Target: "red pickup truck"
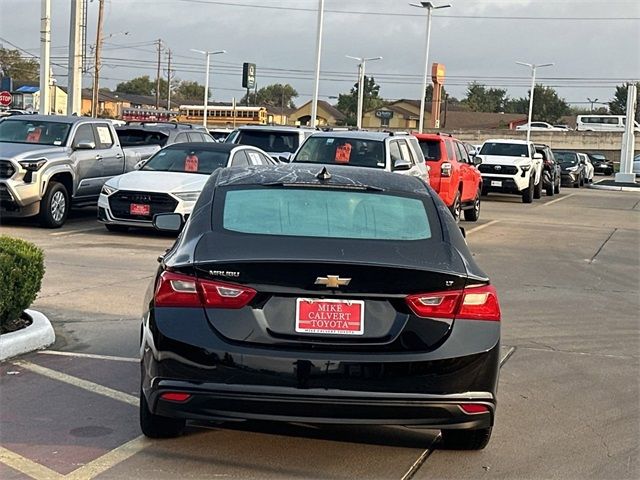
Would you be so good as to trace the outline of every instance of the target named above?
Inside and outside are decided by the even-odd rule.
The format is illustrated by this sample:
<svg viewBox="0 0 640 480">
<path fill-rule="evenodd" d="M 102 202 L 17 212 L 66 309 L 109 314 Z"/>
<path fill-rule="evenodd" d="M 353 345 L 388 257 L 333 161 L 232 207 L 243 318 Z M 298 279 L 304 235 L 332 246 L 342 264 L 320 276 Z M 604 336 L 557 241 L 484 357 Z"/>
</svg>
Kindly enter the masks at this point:
<svg viewBox="0 0 640 480">
<path fill-rule="evenodd" d="M 426 161 L 430 169 L 430 184 L 451 211 L 456 221 L 460 220 L 462 212 L 464 212 L 464 219 L 468 221 L 477 221 L 480 213 L 480 200 L 482 189 L 482 177 L 476 166 L 478 162 L 471 158 L 464 144 L 450 135 L 438 134 L 414 134 L 418 139 Z"/>
</svg>

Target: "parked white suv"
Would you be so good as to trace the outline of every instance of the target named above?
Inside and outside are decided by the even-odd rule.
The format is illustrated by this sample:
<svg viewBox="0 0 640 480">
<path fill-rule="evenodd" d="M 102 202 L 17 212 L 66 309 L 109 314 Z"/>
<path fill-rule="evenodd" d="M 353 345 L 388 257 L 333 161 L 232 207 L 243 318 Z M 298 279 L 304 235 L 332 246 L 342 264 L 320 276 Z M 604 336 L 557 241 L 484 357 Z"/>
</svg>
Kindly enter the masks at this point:
<svg viewBox="0 0 640 480">
<path fill-rule="evenodd" d="M 494 139 L 485 141 L 477 156 L 481 158 L 482 164 L 478 166 L 484 181 L 482 192 L 485 196 L 489 192 L 507 193 L 521 195 L 523 203 L 532 203 L 533 199 L 541 198 L 542 188 L 542 174 L 543 166 L 542 155 L 536 152 L 534 143 L 521 140 Z"/>
</svg>

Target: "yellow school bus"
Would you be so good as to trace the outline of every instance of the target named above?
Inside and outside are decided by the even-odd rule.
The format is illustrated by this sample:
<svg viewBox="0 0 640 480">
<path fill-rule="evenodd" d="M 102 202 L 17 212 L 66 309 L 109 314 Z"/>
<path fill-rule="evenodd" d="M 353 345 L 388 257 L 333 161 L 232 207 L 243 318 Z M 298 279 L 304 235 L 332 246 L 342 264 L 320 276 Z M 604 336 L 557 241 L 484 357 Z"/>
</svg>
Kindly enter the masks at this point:
<svg viewBox="0 0 640 480">
<path fill-rule="evenodd" d="M 231 106 L 218 106 L 210 105 L 207 109 L 207 127 L 227 127 L 231 128 L 242 125 L 265 125 L 267 122 L 267 110 L 263 107 Z M 179 109 L 178 121 L 186 123 L 202 124 L 204 109 L 203 105 L 181 105 Z"/>
</svg>

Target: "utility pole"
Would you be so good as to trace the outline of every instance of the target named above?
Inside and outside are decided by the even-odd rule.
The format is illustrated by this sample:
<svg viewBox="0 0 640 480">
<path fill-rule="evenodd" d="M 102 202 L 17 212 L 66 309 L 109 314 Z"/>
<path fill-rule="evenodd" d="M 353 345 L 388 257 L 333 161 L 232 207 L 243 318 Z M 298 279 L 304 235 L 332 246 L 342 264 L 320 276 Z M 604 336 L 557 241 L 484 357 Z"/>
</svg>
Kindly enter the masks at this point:
<svg viewBox="0 0 640 480">
<path fill-rule="evenodd" d="M 316 44 L 316 65 L 314 87 L 311 109 L 310 126 L 315 129 L 317 122 L 317 114 L 319 90 L 320 71 L 322 47 L 322 36 L 324 13 L 324 0 L 319 0 L 318 13 L 317 35 Z"/>
<path fill-rule="evenodd" d="M 39 113 L 42 115 L 50 115 L 50 56 L 51 34 L 51 13 L 50 0 L 42 0 L 41 5 L 41 47 L 40 70 L 40 80 L 39 93 L 40 97 L 39 106 Z"/>
<path fill-rule="evenodd" d="M 171 110 L 171 86 L 172 78 L 171 63 L 172 53 L 170 49 L 168 49 L 167 54 L 168 59 L 167 74 L 167 110 Z"/>
<path fill-rule="evenodd" d="M 95 56 L 94 65 L 94 72 L 92 96 L 92 106 L 91 111 L 93 119 L 97 117 L 99 88 L 99 74 L 101 58 L 101 53 L 103 37 L 102 33 L 104 17 L 104 0 L 98 0 L 99 4 L 97 29 L 96 34 Z"/>
<path fill-rule="evenodd" d="M 157 43 L 157 72 L 156 81 L 155 104 L 155 108 L 159 110 L 160 92 L 160 82 L 161 62 L 162 40 L 158 38 Z"/>
<path fill-rule="evenodd" d="M 358 76 L 358 89 L 357 112 L 357 128 L 362 129 L 363 108 L 364 102 L 364 98 L 366 86 L 366 75 L 365 77 L 366 62 L 369 61 L 382 60 L 383 57 L 379 56 L 377 57 L 363 58 L 346 55 L 347 58 L 353 59 L 359 61 Z"/>
<path fill-rule="evenodd" d="M 83 63 L 82 40 L 81 24 L 82 20 L 82 0 L 71 0 L 70 30 L 69 41 L 69 68 L 68 85 L 67 114 L 71 115 L 75 113 L 79 115 L 81 112 L 81 99 Z"/>
</svg>

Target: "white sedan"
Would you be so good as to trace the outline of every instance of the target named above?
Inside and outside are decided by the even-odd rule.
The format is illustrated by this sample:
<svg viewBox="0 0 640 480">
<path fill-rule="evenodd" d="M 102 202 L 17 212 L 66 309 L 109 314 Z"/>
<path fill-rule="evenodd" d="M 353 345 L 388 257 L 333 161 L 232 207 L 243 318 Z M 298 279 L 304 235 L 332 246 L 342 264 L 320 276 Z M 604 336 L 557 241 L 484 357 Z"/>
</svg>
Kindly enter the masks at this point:
<svg viewBox="0 0 640 480">
<path fill-rule="evenodd" d="M 255 147 L 241 145 L 207 142 L 209 143 L 180 143 L 171 145 L 159 151 L 148 160 L 137 165 L 138 170 L 114 177 L 104 184 L 98 202 L 98 220 L 103 223 L 109 231 L 124 231 L 131 227 L 151 227 L 154 214 L 171 212 L 179 213 L 186 217 L 190 214 L 201 191 L 212 172 L 219 168 L 235 166 L 264 165 L 275 165 L 276 163 L 268 154 Z"/>
<path fill-rule="evenodd" d="M 531 122 L 531 126 L 530 131 L 567 131 L 567 129 L 554 126 L 546 122 Z M 525 131 L 529 130 L 529 124 L 520 125 L 516 126 L 516 130 L 521 131 Z"/>
</svg>

